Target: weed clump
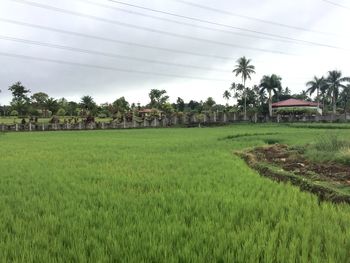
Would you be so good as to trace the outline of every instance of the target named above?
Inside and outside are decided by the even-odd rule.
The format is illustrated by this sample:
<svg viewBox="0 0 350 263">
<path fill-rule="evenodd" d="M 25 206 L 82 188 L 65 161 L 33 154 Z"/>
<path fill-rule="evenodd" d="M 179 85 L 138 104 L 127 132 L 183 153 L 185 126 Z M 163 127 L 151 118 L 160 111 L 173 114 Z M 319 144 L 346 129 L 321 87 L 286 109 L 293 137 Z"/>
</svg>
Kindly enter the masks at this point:
<svg viewBox="0 0 350 263">
<path fill-rule="evenodd" d="M 307 149 L 306 154 L 307 157 L 313 160 L 322 162 L 326 161 L 331 162 L 336 162 L 350 165 L 350 142 L 341 138 L 338 134 L 334 133 L 324 135 L 320 136 L 315 140 L 315 143 L 311 144 L 309 148 Z"/>
</svg>

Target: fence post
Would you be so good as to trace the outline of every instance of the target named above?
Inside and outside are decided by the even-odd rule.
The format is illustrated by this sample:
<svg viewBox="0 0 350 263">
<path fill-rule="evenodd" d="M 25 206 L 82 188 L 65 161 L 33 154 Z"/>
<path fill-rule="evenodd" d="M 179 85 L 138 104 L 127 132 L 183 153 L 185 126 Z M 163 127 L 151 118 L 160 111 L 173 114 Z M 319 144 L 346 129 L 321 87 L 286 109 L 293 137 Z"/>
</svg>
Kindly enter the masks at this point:
<svg viewBox="0 0 350 263">
<path fill-rule="evenodd" d="M 157 127 L 157 118 L 155 118 L 154 121 L 154 127 Z"/>
<path fill-rule="evenodd" d="M 15 125 L 15 130 L 18 131 L 18 124 Z"/>
<path fill-rule="evenodd" d="M 45 124 L 43 122 L 42 127 L 42 131 L 45 131 Z"/>
<path fill-rule="evenodd" d="M 124 116 L 123 126 L 124 130 L 126 127 L 126 120 Z"/>
<path fill-rule="evenodd" d="M 30 121 L 29 124 L 29 131 L 32 131 L 32 126 Z"/>
<path fill-rule="evenodd" d="M 223 114 L 223 120 L 225 124 L 227 121 L 227 116 L 225 112 Z"/>
<path fill-rule="evenodd" d="M 216 112 L 214 112 L 213 117 L 213 121 L 216 122 L 217 122 L 217 116 Z"/>
</svg>

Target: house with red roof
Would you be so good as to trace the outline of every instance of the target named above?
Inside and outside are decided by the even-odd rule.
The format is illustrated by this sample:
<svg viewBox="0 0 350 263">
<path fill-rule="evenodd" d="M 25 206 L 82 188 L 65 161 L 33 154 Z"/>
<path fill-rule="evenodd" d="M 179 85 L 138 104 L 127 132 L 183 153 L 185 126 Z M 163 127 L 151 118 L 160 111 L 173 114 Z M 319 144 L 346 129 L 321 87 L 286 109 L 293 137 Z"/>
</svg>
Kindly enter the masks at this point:
<svg viewBox="0 0 350 263">
<path fill-rule="evenodd" d="M 318 104 L 319 103 L 307 101 L 291 98 L 293 99 L 290 99 L 278 102 L 272 104 L 273 111 L 276 111 L 282 109 L 289 109 L 287 108 L 294 109 L 311 109 L 316 110 L 321 114 L 322 114 L 322 110 Z"/>
</svg>

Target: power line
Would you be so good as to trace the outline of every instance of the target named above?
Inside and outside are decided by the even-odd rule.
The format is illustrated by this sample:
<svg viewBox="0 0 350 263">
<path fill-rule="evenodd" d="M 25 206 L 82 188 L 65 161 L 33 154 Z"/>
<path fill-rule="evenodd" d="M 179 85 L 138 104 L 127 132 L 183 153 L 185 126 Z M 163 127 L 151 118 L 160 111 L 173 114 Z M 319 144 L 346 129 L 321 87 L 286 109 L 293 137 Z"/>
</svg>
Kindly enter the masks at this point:
<svg viewBox="0 0 350 263">
<path fill-rule="evenodd" d="M 141 30 L 149 32 L 161 34 L 179 38 L 191 40 L 213 44 L 218 45 L 243 49 L 268 53 L 271 53 L 283 55 L 297 55 L 291 53 L 280 51 L 261 48 L 257 48 L 244 46 L 223 42 L 202 38 L 184 35 L 167 31 L 159 30 L 151 28 L 140 26 L 118 21 L 85 14 L 78 12 L 72 11 L 51 6 L 29 1 L 25 0 L 8 0 L 10 1 L 49 10 L 62 13 L 95 20 L 98 21 L 113 24 L 120 26 Z"/>
<path fill-rule="evenodd" d="M 120 8 L 107 5 L 86 0 L 74 0 L 81 2 L 90 4 L 105 8 L 112 9 L 116 11 L 118 11 L 130 14 L 154 19 L 182 25 L 198 28 L 211 31 L 224 33 L 257 39 L 261 39 L 281 42 L 294 43 L 295 43 L 294 41 L 277 38 L 258 36 L 251 35 L 238 32 L 234 32 L 232 31 L 215 28 L 208 27 L 190 23 L 174 20 L 167 18 L 155 16 L 151 15 L 130 10 Z M 173 15 L 175 15 L 170 13 L 144 7 L 142 7 L 125 3 L 123 3 L 123 4 L 137 8 L 145 9 L 149 11 L 161 13 L 164 14 Z M 178 17 L 184 18 L 185 16 L 178 15 Z M 235 26 L 235 29 L 243 30 L 244 29 L 236 28 Z M 185 17 L 187 19 L 190 19 L 187 17 Z M 299 44 L 299 42 L 295 42 L 298 44 Z M 118 4 L 121 2 L 117 2 Z"/>
<path fill-rule="evenodd" d="M 329 4 L 336 5 L 334 6 L 340 7 L 345 9 L 350 10 L 350 7 L 346 6 L 343 5 L 329 0 L 320 0 Z"/>
<path fill-rule="evenodd" d="M 131 42 L 114 39 L 87 34 L 64 30 L 51 27 L 44 26 L 23 22 L 18 21 L 9 19 L 0 18 L 1 22 L 9 23 L 17 25 L 23 26 L 40 29 L 54 32 L 59 33 L 75 36 L 93 39 L 98 40 L 130 46 L 134 46 L 151 49 L 155 50 L 159 50 L 169 52 L 189 55 L 201 57 L 218 59 L 225 60 L 232 60 L 232 57 L 226 57 L 214 55 L 191 52 L 183 50 L 172 49 L 155 46 L 148 45 Z"/>
<path fill-rule="evenodd" d="M 153 12 L 158 13 L 169 15 L 175 17 L 186 19 L 194 21 L 228 28 L 238 30 L 244 31 L 260 35 L 261 36 L 250 35 L 242 33 L 230 31 L 214 28 L 206 27 L 194 24 L 172 20 L 167 18 L 159 17 L 137 12 L 114 7 L 107 5 L 86 0 L 75 0 L 77 1 L 86 3 L 98 6 L 132 14 L 169 22 L 208 30 L 231 34 L 238 35 L 245 37 L 258 39 L 262 39 L 281 42 L 294 43 L 302 44 L 313 45 L 331 48 L 337 49 L 341 49 L 343 48 L 327 44 L 310 41 L 283 36 L 276 34 L 268 33 L 260 31 L 229 25 L 206 20 L 187 16 L 182 15 L 169 12 L 146 7 L 115 0 L 107 0 L 107 1 L 136 8 Z M 269 37 L 262 37 L 267 36 Z"/>
<path fill-rule="evenodd" d="M 176 2 L 195 7 L 223 14 L 241 18 L 254 21 L 277 26 L 302 31 L 315 33 L 327 35 L 331 35 L 330 34 L 326 32 L 322 32 L 305 28 L 301 27 L 284 24 L 273 21 L 257 18 L 249 16 L 243 15 L 229 11 L 215 8 L 199 4 L 188 1 L 182 0 L 170 0 Z"/>
<path fill-rule="evenodd" d="M 46 43 L 38 41 L 34 41 L 26 39 L 16 38 L 0 35 L 0 39 L 3 40 L 21 43 L 39 46 L 52 48 L 82 53 L 102 56 L 110 58 L 124 59 L 142 62 L 155 64 L 159 64 L 184 68 L 190 68 L 204 70 L 214 71 L 219 72 L 223 72 L 227 73 L 229 71 L 217 69 L 213 69 L 205 67 L 192 65 L 174 63 L 155 60 L 140 58 L 117 54 L 98 51 L 84 49 L 61 45 Z"/>
<path fill-rule="evenodd" d="M 44 58 L 29 56 L 10 53 L 8 53 L 0 52 L 1 57 L 2 56 L 11 57 L 29 60 L 33 60 L 45 62 L 75 66 L 91 68 L 105 70 L 122 72 L 127 73 L 133 73 L 137 74 L 157 76 L 184 79 L 204 80 L 209 81 L 217 81 L 219 82 L 224 81 L 226 82 L 228 80 L 221 79 L 209 78 L 189 76 L 164 73 L 158 73 L 145 71 L 133 70 L 104 66 L 97 65 L 72 62 L 53 59 Z"/>
</svg>

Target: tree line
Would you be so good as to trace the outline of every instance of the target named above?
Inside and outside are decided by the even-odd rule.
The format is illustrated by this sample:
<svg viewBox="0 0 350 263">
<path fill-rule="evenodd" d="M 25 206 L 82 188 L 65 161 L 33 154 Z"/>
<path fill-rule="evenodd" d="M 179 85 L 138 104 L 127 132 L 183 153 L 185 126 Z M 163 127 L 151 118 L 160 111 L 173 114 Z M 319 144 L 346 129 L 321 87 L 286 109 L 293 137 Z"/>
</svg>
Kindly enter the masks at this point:
<svg viewBox="0 0 350 263">
<path fill-rule="evenodd" d="M 122 116 L 131 111 L 140 111 L 146 108 L 162 111 L 166 114 L 170 114 L 176 112 L 194 112 L 199 113 L 209 111 L 241 112 L 246 120 L 247 114 L 252 112 L 272 115 L 272 103 L 286 99 L 293 98 L 311 101 L 311 95 L 316 94 L 316 100 L 319 106 L 323 106 L 324 112 L 331 111 L 334 113 L 338 112 L 345 112 L 349 110 L 348 102 L 350 97 L 350 77 L 342 77 L 342 72 L 337 70 L 329 71 L 327 76 L 315 77 L 306 84 L 306 89 L 301 92 L 293 95 L 288 87 L 283 88 L 282 83 L 282 78 L 276 74 L 262 76 L 260 83 L 250 86 L 246 86 L 247 82 L 255 73 L 255 68 L 250 59 L 242 57 L 238 59 L 233 72 L 236 77 L 240 77 L 241 81 L 232 83 L 229 89 L 224 91 L 223 98 L 226 99 L 226 105 L 217 104 L 211 96 L 204 101 L 199 101 L 193 100 L 186 102 L 179 96 L 175 103 L 170 103 L 166 90 L 152 89 L 149 93 L 149 103 L 145 105 L 141 105 L 138 103 L 130 103 L 123 97 L 118 98 L 112 103 L 97 104 L 92 97 L 87 95 L 82 97 L 79 102 L 73 101 L 69 101 L 64 98 L 56 99 L 43 92 L 33 93 L 20 82 L 16 82 L 8 88 L 12 95 L 12 100 L 9 105 L 1 106 L 2 116 L 16 116 L 25 117 L 30 116 L 47 118 L 54 115 L 61 116 L 91 116 L 103 118 L 110 117 L 114 118 Z M 235 104 L 230 104 L 230 99 L 235 99 Z"/>
</svg>

